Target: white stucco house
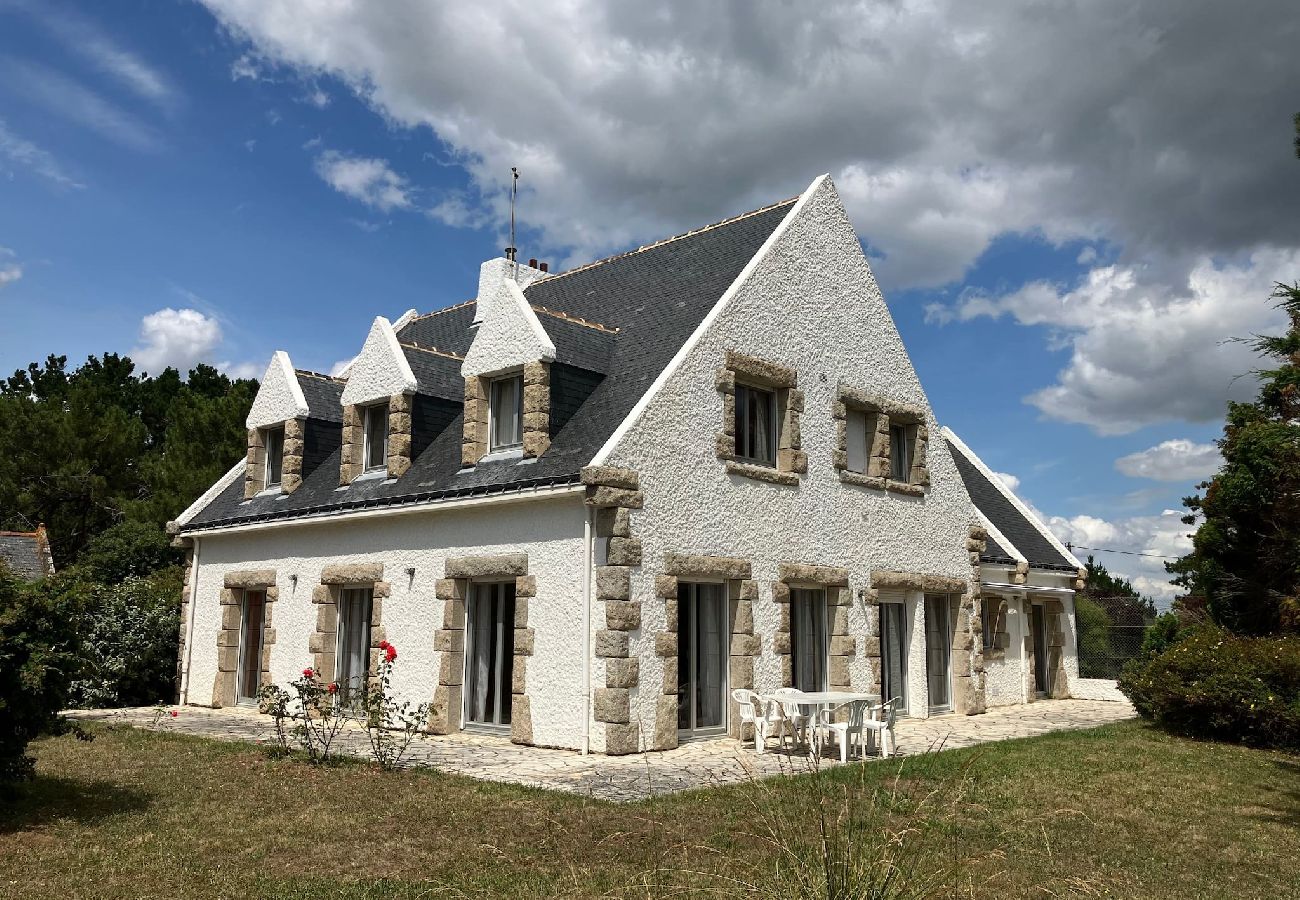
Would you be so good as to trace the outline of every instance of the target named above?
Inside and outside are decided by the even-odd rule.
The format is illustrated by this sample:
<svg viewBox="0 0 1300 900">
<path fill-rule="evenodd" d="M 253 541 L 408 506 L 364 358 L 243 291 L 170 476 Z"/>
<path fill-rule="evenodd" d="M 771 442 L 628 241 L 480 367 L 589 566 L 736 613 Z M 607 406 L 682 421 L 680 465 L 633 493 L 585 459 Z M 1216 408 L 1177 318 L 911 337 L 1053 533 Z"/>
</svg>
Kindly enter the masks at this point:
<svg viewBox="0 0 1300 900">
<path fill-rule="evenodd" d="M 338 379 L 295 369 L 284 351 L 275 355 L 248 418 L 248 455 L 173 524 L 190 555 L 181 639 L 181 703 L 218 706 L 248 703 L 265 681 L 288 682 L 307 665 L 347 686 L 363 677 L 383 638 L 400 648 L 395 688 L 408 699 L 436 704 L 430 731 L 494 730 L 520 743 L 615 754 L 669 748 L 690 737 L 740 732 L 729 689 L 852 688 L 898 698 L 906 715 L 980 714 L 987 706 L 1069 696 L 1077 675 L 1072 601 L 1081 565 L 954 435 L 939 427 L 832 182 L 823 175 L 796 198 L 560 274 L 501 258 L 483 264 L 475 299 L 437 312 L 376 319 L 358 357 Z"/>
</svg>

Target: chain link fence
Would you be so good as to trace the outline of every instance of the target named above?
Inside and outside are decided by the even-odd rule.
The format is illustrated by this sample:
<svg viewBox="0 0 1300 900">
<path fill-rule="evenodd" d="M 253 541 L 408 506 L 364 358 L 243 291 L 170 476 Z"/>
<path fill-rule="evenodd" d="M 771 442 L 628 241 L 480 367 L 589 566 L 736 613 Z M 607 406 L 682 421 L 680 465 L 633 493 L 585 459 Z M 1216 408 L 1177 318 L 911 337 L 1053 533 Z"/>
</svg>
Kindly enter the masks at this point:
<svg viewBox="0 0 1300 900">
<path fill-rule="evenodd" d="M 1142 645 L 1150 614 L 1131 597 L 1097 597 L 1080 594 L 1075 598 L 1080 678 L 1116 680 L 1126 663 L 1140 655 Z"/>
</svg>

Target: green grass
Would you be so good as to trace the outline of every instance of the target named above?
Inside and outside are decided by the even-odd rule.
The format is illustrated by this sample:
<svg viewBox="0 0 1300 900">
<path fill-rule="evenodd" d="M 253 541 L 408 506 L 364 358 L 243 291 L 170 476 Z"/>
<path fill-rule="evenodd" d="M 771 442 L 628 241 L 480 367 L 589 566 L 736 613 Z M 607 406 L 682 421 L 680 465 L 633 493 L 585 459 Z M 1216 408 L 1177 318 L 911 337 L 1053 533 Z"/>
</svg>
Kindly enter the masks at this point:
<svg viewBox="0 0 1300 900">
<path fill-rule="evenodd" d="M 294 759 L 275 759 L 260 748 L 136 730 L 100 727 L 89 745 L 65 736 L 36 743 L 38 779 L 0 806 L 0 896 L 82 897 L 581 896 L 741 895 L 731 878 L 772 885 L 781 848 L 817 849 L 819 809 L 867 818 L 866 831 L 917 826 L 908 836 L 919 867 L 940 880 L 927 896 L 1300 897 L 1300 758 L 1172 737 L 1134 721 L 1082 732 L 1060 733 L 914 759 L 701 791 L 625 806 L 423 771 L 385 773 L 358 761 L 319 769 Z M 868 815 L 870 794 L 887 787 L 879 817 Z"/>
</svg>

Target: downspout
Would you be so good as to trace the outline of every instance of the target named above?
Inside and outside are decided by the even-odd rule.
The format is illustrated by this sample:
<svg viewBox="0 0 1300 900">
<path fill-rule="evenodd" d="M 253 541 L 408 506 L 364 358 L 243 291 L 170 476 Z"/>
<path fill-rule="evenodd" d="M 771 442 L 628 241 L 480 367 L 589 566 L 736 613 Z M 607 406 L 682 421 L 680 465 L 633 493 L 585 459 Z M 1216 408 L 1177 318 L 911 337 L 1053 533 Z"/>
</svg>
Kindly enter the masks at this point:
<svg viewBox="0 0 1300 900">
<path fill-rule="evenodd" d="M 593 526 L 594 510 L 587 508 L 584 523 L 584 531 L 582 585 L 582 626 L 584 647 L 582 669 L 582 705 L 583 709 L 581 754 L 585 756 L 590 752 L 591 685 L 591 664 L 593 651 L 591 628 L 591 617 L 592 565 L 594 556 L 593 543 Z"/>
<path fill-rule="evenodd" d="M 197 609 L 200 554 L 201 540 L 197 537 L 193 537 L 194 547 L 190 576 L 190 591 L 188 617 L 186 628 L 185 657 L 180 696 L 180 706 L 188 705 L 188 691 L 190 680 L 190 671 L 192 654 L 194 623 Z"/>
</svg>

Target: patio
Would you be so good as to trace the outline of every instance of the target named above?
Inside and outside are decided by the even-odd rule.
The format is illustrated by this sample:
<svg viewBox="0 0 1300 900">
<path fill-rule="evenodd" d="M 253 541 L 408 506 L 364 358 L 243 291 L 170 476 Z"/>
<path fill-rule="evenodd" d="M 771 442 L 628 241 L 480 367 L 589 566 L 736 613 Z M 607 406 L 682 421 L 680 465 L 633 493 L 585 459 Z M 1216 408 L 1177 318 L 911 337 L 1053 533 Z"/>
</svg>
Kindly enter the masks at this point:
<svg viewBox="0 0 1300 900">
<path fill-rule="evenodd" d="M 516 745 L 501 737 L 462 733 L 454 736 L 424 737 L 412 745 L 407 762 L 478 779 L 558 790 L 615 802 L 629 802 L 670 793 L 737 782 L 752 777 L 804 771 L 813 764 L 806 752 L 776 752 L 774 740 L 765 754 L 755 754 L 752 744 L 724 738 L 687 743 L 673 750 L 614 757 Z M 1058 700 L 995 708 L 980 716 L 943 716 L 926 719 L 900 718 L 895 729 L 899 755 L 911 755 L 935 748 L 949 749 L 1058 731 L 1091 728 L 1135 716 L 1129 703 L 1083 700 Z M 155 729 L 221 740 L 265 744 L 274 741 L 270 720 L 246 708 L 209 709 L 183 706 L 176 717 L 162 716 Z M 107 710 L 77 710 L 67 713 L 72 719 L 153 728 L 157 711 L 148 707 Z M 337 744 L 347 753 L 367 757 L 368 744 L 362 731 L 349 727 Z M 838 765 L 838 754 L 832 751 L 822 759 L 822 766 Z"/>
</svg>

